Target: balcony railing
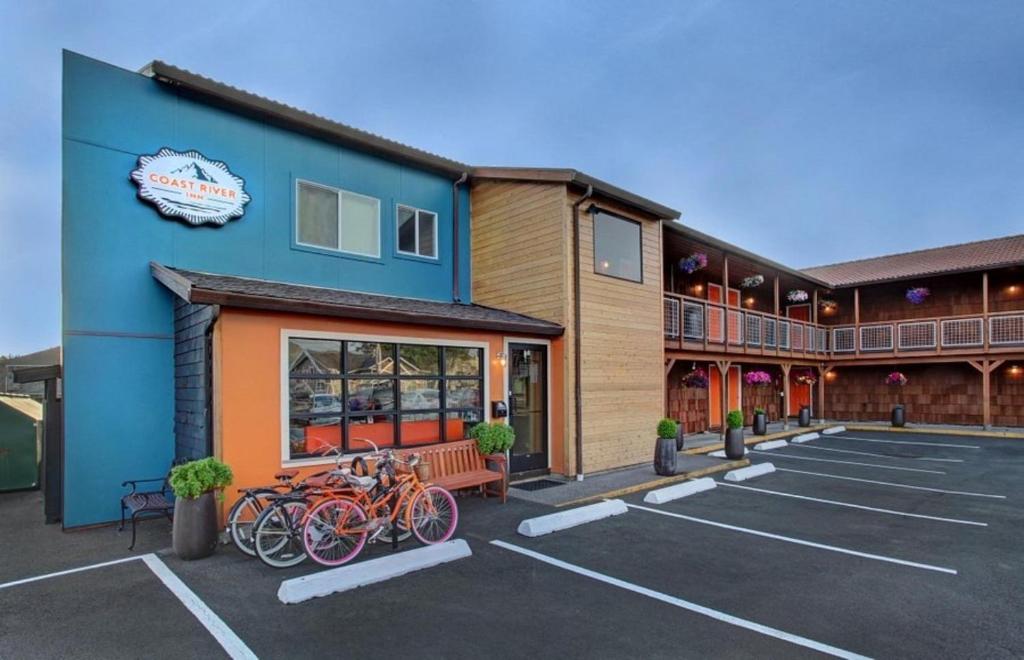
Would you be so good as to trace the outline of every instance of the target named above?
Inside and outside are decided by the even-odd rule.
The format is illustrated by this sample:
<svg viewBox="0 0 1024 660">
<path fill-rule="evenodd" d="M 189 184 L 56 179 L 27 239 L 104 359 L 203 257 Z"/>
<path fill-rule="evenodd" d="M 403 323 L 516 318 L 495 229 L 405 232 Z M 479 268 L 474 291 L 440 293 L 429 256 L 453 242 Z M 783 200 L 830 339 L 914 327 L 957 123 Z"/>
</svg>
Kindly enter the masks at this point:
<svg viewBox="0 0 1024 660">
<path fill-rule="evenodd" d="M 997 348 L 1003 347 L 1024 346 L 1024 313 L 1012 312 L 998 314 L 907 320 L 884 323 L 866 323 L 858 326 L 846 325 L 831 328 L 831 352 L 838 357 L 858 353 L 940 353 L 944 351 L 982 349 L 987 346 Z"/>
<path fill-rule="evenodd" d="M 807 355 L 823 355 L 827 353 L 827 333 L 824 327 L 770 314 L 740 309 L 704 300 L 671 294 L 664 294 L 665 338 L 670 341 L 677 341 L 683 344 L 701 344 L 732 352 L 752 352 L 760 354 L 780 353 Z"/>
<path fill-rule="evenodd" d="M 692 348 L 699 344 L 709 350 L 763 354 L 830 356 L 840 359 L 853 358 L 858 355 L 939 354 L 945 351 L 977 352 L 986 348 L 1001 349 L 1024 347 L 1024 312 L 1005 312 L 992 314 L 901 320 L 882 323 L 875 322 L 828 327 L 764 313 L 740 309 L 696 298 L 666 293 L 664 297 L 664 328 L 666 341 Z"/>
</svg>

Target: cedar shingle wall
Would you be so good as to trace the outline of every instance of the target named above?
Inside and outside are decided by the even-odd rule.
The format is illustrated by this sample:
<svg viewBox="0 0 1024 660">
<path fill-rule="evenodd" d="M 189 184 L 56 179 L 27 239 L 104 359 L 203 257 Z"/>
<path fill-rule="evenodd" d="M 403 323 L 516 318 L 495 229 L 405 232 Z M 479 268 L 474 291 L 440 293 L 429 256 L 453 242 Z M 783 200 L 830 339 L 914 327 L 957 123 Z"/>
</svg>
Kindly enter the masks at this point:
<svg viewBox="0 0 1024 660">
<path fill-rule="evenodd" d="M 210 347 L 207 330 L 213 318 L 214 307 L 210 305 L 192 305 L 178 299 L 174 309 L 175 344 L 174 358 L 175 362 L 175 455 L 177 459 L 186 458 L 190 459 L 201 458 L 209 455 L 212 430 L 210 405 L 212 388 L 211 382 Z"/>
</svg>

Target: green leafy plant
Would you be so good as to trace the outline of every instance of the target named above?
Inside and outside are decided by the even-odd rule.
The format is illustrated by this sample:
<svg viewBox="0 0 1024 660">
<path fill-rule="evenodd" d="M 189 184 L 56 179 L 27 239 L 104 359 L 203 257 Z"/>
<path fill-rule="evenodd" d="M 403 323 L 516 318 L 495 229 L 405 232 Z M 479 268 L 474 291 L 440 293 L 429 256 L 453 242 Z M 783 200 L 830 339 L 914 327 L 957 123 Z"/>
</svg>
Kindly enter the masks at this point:
<svg viewBox="0 0 1024 660">
<path fill-rule="evenodd" d="M 727 414 L 726 422 L 729 429 L 741 429 L 743 426 L 743 413 L 739 410 L 732 410 Z"/>
<path fill-rule="evenodd" d="M 765 414 L 766 412 L 764 408 L 762 407 L 755 407 L 754 410 L 754 414 Z"/>
<path fill-rule="evenodd" d="M 482 422 L 473 426 L 469 432 L 469 437 L 476 440 L 480 452 L 485 455 L 505 452 L 513 446 L 515 438 L 514 428 L 506 424 L 498 422 L 490 423 Z"/>
<path fill-rule="evenodd" d="M 678 431 L 678 425 L 673 419 L 663 418 L 658 422 L 657 429 L 657 434 L 658 438 L 667 439 L 675 439 Z"/>
<path fill-rule="evenodd" d="M 231 469 L 225 464 L 212 457 L 193 461 L 174 467 L 171 472 L 169 483 L 176 497 L 194 499 L 208 492 L 222 489 L 232 483 L 233 477 Z"/>
</svg>

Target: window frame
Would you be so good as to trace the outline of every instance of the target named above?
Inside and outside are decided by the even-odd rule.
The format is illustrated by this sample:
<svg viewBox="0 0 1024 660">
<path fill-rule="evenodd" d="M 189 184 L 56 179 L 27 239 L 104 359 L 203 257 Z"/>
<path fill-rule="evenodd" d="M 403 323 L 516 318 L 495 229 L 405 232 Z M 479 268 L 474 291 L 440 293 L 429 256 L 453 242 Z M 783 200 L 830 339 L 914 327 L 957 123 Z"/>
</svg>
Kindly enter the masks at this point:
<svg viewBox="0 0 1024 660">
<path fill-rule="evenodd" d="M 350 255 L 367 259 L 379 260 L 382 256 L 381 246 L 383 241 L 382 206 L 381 200 L 376 197 L 313 181 L 296 177 L 294 188 L 294 243 L 302 248 L 337 254 Z M 337 197 L 337 216 L 338 246 L 330 247 L 302 242 L 300 238 L 301 203 L 300 189 L 301 185 L 306 185 L 335 193 Z M 377 214 L 376 220 L 377 230 L 376 253 L 361 252 L 342 248 L 343 236 L 343 198 L 346 194 L 351 196 L 373 201 L 376 206 Z"/>
<path fill-rule="evenodd" d="M 644 252 L 643 248 L 644 234 L 643 222 L 595 207 L 592 210 L 592 238 L 593 270 L 594 274 L 636 284 L 644 284 Z M 597 218 L 601 213 L 613 219 L 637 225 L 639 231 L 638 236 L 639 279 L 635 279 L 600 271 L 598 267 L 599 259 L 597 252 Z"/>
<path fill-rule="evenodd" d="M 481 421 L 490 422 L 490 381 L 491 347 L 489 342 L 457 339 L 438 339 L 401 336 L 338 333 L 297 329 L 282 329 L 280 343 L 280 440 L 282 466 L 307 466 L 335 464 L 335 459 L 316 456 L 292 458 L 290 451 L 290 387 L 289 342 L 293 339 L 321 339 L 341 342 L 342 358 L 341 374 L 323 377 L 327 380 L 340 380 L 343 384 L 343 396 L 347 396 L 347 383 L 349 379 L 370 379 L 381 378 L 391 380 L 395 389 L 395 405 L 393 409 L 379 413 L 392 417 L 395 425 L 395 449 L 401 449 L 399 425 L 403 414 L 436 414 L 443 439 L 448 413 L 481 410 Z M 396 354 L 401 344 L 476 349 L 481 350 L 481 372 L 479 376 L 445 376 L 444 351 L 439 351 L 438 375 L 400 375 L 400 365 L 396 363 L 394 374 L 382 375 L 369 374 L 352 377 L 345 373 L 345 346 L 344 342 L 367 342 L 395 344 Z M 437 409 L 402 410 L 400 384 L 402 380 L 439 380 L 439 400 Z M 480 408 L 447 408 L 445 399 L 448 380 L 481 380 L 481 397 Z M 332 413 L 323 416 L 339 416 L 342 429 L 351 415 L 347 408 L 347 402 L 343 400 L 341 412 L 336 415 Z M 366 454 L 373 450 L 346 450 L 345 456 L 352 457 Z M 410 447 L 426 447 L 437 443 L 411 445 Z M 344 430 L 341 438 L 344 446 Z"/>
<path fill-rule="evenodd" d="M 439 234 L 440 215 L 438 212 L 402 203 L 395 203 L 395 244 L 396 254 L 407 257 L 411 257 L 433 261 L 438 261 L 440 257 Z M 399 224 L 400 220 L 399 213 L 403 208 L 414 212 L 415 244 L 416 252 L 411 252 L 400 249 L 400 241 Z M 419 227 L 420 213 L 428 213 L 434 216 L 433 244 L 435 253 L 432 257 L 418 253 L 420 245 L 420 231 Z"/>
</svg>

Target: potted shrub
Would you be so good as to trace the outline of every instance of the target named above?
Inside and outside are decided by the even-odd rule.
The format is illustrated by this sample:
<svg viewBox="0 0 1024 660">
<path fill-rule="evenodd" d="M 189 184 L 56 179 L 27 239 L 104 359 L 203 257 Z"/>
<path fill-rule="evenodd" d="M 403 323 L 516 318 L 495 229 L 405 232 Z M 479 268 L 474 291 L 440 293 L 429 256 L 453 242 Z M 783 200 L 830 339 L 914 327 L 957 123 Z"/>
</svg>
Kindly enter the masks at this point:
<svg viewBox="0 0 1024 660">
<path fill-rule="evenodd" d="M 479 452 L 485 457 L 498 455 L 503 459 L 501 463 L 507 470 L 508 464 L 508 453 L 514 445 L 515 437 L 515 431 L 510 425 L 500 422 L 481 422 L 476 424 L 469 430 L 468 437 L 476 440 Z"/>
<path fill-rule="evenodd" d="M 895 397 L 897 402 L 894 406 L 891 412 L 891 425 L 894 427 L 904 427 L 906 422 L 905 407 L 900 401 L 902 388 L 907 384 L 908 380 L 906 376 L 898 371 L 893 371 L 885 378 L 885 383 L 895 390 Z"/>
<path fill-rule="evenodd" d="M 233 476 L 228 466 L 214 458 L 205 458 L 174 467 L 171 472 L 169 482 L 175 496 L 175 505 L 172 530 L 172 546 L 177 556 L 184 560 L 200 559 L 211 555 L 216 548 L 218 533 L 218 498 L 222 489 L 231 484 Z"/>
<path fill-rule="evenodd" d="M 754 410 L 752 428 L 754 435 L 766 435 L 767 431 L 767 417 L 765 409 L 762 407 L 755 407 Z"/>
<path fill-rule="evenodd" d="M 727 458 L 732 459 L 737 459 L 742 458 L 745 452 L 743 430 L 743 414 L 739 409 L 728 412 L 726 420 L 727 429 L 725 443 L 725 453 Z"/>
<path fill-rule="evenodd" d="M 667 418 L 660 420 L 657 426 L 657 436 L 654 463 L 654 468 L 656 473 L 663 476 L 670 476 L 676 474 L 677 460 L 676 452 L 678 428 L 676 422 Z"/>
</svg>

